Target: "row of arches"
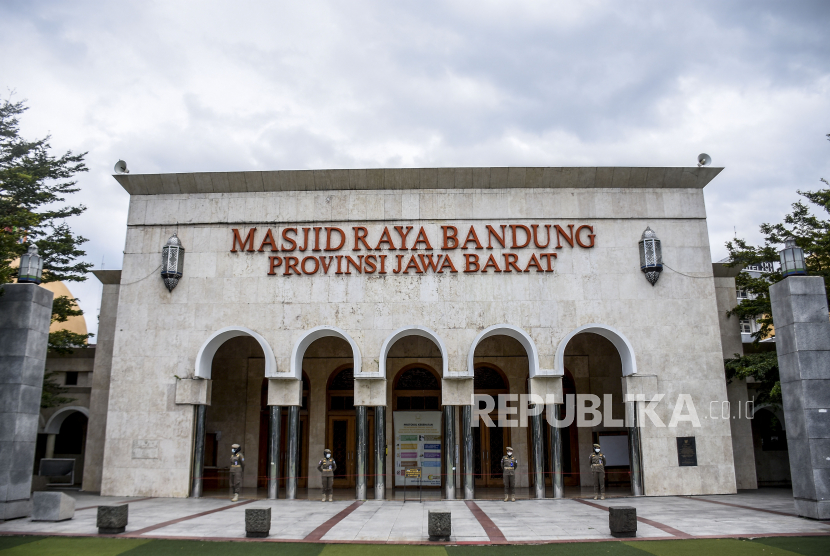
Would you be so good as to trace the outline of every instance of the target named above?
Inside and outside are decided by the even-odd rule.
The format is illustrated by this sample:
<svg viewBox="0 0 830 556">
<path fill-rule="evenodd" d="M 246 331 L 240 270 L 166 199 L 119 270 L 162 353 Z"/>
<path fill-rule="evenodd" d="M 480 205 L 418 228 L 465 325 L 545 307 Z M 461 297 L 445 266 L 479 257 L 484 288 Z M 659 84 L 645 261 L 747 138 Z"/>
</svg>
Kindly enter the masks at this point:
<svg viewBox="0 0 830 556">
<path fill-rule="evenodd" d="M 499 456 L 502 448 L 510 443 L 511 430 L 485 430 L 470 426 L 470 406 L 443 405 L 442 392 L 447 349 L 428 330 L 419 328 L 417 334 L 408 334 L 404 328 L 392 334 L 384 344 L 384 355 L 394 354 L 382 372 L 390 378 L 380 383 L 388 396 L 373 402 L 381 405 L 355 406 L 356 378 L 367 378 L 354 372 L 354 343 L 329 329 L 320 336 L 306 334 L 293 351 L 292 358 L 301 350 L 304 357 L 298 362 L 303 386 L 303 397 L 301 406 L 267 406 L 267 353 L 259 339 L 249 335 L 247 342 L 260 360 L 258 371 L 248 376 L 262 386 L 259 437 L 259 482 L 286 489 L 286 497 L 292 497 L 315 476 L 307 442 L 311 435 L 311 455 L 321 450 L 324 444 L 337 447 L 336 441 L 350 438 L 353 445 L 363 446 L 363 451 L 349 448 L 345 456 L 352 476 L 364 477 L 363 490 L 358 486 L 357 497 L 363 499 L 376 474 L 390 476 L 402 470 L 392 468 L 387 475 L 383 466 L 400 467 L 386 449 L 394 444 L 392 425 L 385 419 L 386 411 L 440 411 L 443 430 L 442 445 L 447 447 L 441 463 L 443 469 L 456 467 L 454 460 L 469 461 L 469 478 L 475 477 L 475 485 L 488 476 L 487 463 L 493 469 L 498 465 L 487 458 Z M 479 334 L 475 347 L 511 343 L 513 362 L 509 379 L 494 365 L 487 365 L 482 353 L 473 350 L 473 385 L 476 393 L 528 393 L 533 358 L 527 347 L 531 341 L 528 336 L 514 332 L 500 334 L 493 327 Z M 541 425 L 533 430 L 523 429 L 517 439 L 526 462 L 533 450 L 534 466 L 538 471 L 543 467 L 548 471 L 528 480 L 549 484 L 554 471 L 579 474 L 578 463 L 571 464 L 568 454 L 576 454 L 597 439 L 580 432 L 578 442 L 576 431 L 565 432 L 565 441 L 574 445 L 565 447 L 565 466 L 554 468 L 548 454 L 553 443 L 542 418 Z M 619 386 L 624 366 L 615 342 L 600 335 L 580 332 L 571 336 L 600 336 L 617 361 L 615 378 L 599 378 Z M 212 380 L 220 380 L 222 365 L 212 361 Z M 214 382 L 214 394 L 229 391 L 229 385 Z M 402 357 L 400 345 L 421 346 Z M 447 477 L 447 498 L 455 497 L 451 477 Z M 454 479 L 467 495 L 467 477 Z M 320 345 L 336 345 L 327 355 L 320 352 Z M 375 481 L 375 497 L 383 497 L 383 492 Z M 581 388 L 585 393 L 589 380 L 585 375 Z M 273 470 L 264 470 L 274 461 L 278 462 Z M 243 398 L 235 402 L 238 408 L 246 403 Z M 309 405 L 306 395 L 309 391 L 314 399 Z M 203 475 L 194 468 L 194 477 Z M 563 377 L 570 375 L 563 368 Z M 211 350 L 217 354 L 218 345 Z M 387 424 L 376 427 L 377 422 Z"/>
<path fill-rule="evenodd" d="M 381 347 L 377 373 L 363 372 L 361 351 L 354 339 L 344 330 L 331 326 L 318 326 L 306 332 L 292 347 L 289 374 L 279 373 L 273 350 L 263 336 L 245 327 L 226 327 L 212 334 L 201 347 L 196 357 L 195 376 L 199 378 L 210 379 L 212 360 L 218 348 L 229 339 L 246 335 L 256 340 L 265 355 L 265 378 L 287 378 L 300 379 L 303 359 L 307 349 L 316 340 L 328 337 L 337 337 L 347 342 L 351 349 L 354 369 L 364 378 L 387 378 L 387 357 L 390 349 L 400 339 L 407 336 L 420 336 L 433 341 L 441 353 L 443 378 L 449 375 L 449 360 L 446 345 L 439 335 L 426 327 L 412 325 L 398 329 L 385 339 Z M 564 351 L 571 339 L 581 333 L 593 333 L 608 339 L 616 348 L 621 357 L 623 377 L 637 372 L 636 359 L 631 344 L 622 333 L 607 325 L 593 323 L 579 327 L 564 337 L 558 345 L 553 370 L 541 369 L 538 350 L 534 341 L 526 331 L 509 324 L 499 324 L 488 327 L 476 336 L 468 352 L 466 372 L 456 375 L 473 378 L 475 366 L 474 359 L 477 346 L 488 338 L 499 335 L 508 336 L 518 341 L 527 353 L 530 378 L 541 375 L 563 376 L 564 372 Z"/>
</svg>

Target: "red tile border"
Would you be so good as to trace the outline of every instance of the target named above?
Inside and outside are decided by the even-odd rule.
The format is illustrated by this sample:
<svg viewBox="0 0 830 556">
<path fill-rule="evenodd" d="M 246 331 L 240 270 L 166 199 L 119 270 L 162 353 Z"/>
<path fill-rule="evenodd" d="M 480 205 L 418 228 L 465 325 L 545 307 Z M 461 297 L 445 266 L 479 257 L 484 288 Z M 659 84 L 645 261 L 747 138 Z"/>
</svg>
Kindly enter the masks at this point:
<svg viewBox="0 0 830 556">
<path fill-rule="evenodd" d="M 237 507 L 256 502 L 256 500 L 249 500 L 238 503 L 232 504 L 219 508 L 202 512 L 188 516 L 164 522 L 127 533 L 116 536 L 123 537 L 136 537 L 152 531 L 185 521 Z"/>
<path fill-rule="evenodd" d="M 670 534 L 680 539 L 696 538 L 691 535 L 661 523 L 643 517 L 637 516 L 637 520 L 642 523 L 652 526 Z M 609 507 L 594 503 L 581 499 L 573 499 L 577 502 L 602 510 L 609 511 Z"/>
<path fill-rule="evenodd" d="M 126 503 L 127 504 L 154 499 L 156 497 L 147 497 L 143 498 L 136 499 L 130 500 L 119 502 L 113 502 L 109 504 L 103 504 L 83 507 L 81 508 L 76 508 L 75 511 L 79 511 L 98 508 L 101 505 L 122 504 Z"/>
<path fill-rule="evenodd" d="M 364 501 L 355 501 L 355 502 L 319 526 L 306 536 L 302 541 L 309 542 L 319 542 L 331 529 L 355 510 L 362 505 Z"/>
<path fill-rule="evenodd" d="M 502 532 L 480 507 L 473 500 L 466 500 L 465 503 L 484 530 L 490 540 L 491 543 L 500 544 L 506 544 L 507 541 Z"/>
</svg>

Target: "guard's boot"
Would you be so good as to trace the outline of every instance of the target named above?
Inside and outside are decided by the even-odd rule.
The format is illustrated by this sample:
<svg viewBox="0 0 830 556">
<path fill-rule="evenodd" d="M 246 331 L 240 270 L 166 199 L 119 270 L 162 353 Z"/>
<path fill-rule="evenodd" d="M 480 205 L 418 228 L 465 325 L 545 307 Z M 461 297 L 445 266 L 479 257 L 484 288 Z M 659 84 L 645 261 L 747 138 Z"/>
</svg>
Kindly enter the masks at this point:
<svg viewBox="0 0 830 556">
<path fill-rule="evenodd" d="M 596 493 L 593 499 L 596 500 L 598 499 L 598 495 L 597 497 Z"/>
<path fill-rule="evenodd" d="M 331 502 L 333 501 L 333 494 L 329 494 L 328 497 L 328 501 Z"/>
<path fill-rule="evenodd" d="M 605 498 L 605 494 L 602 494 L 600 497 L 601 500 L 604 500 Z"/>
<path fill-rule="evenodd" d="M 327 494 L 323 493 L 321 502 L 326 502 L 326 495 Z"/>
<path fill-rule="evenodd" d="M 516 500 L 515 495 L 511 496 L 511 502 L 515 502 Z"/>
<path fill-rule="evenodd" d="M 508 502 L 509 496 L 510 495 L 505 494 L 504 501 L 504 502 Z"/>
<path fill-rule="evenodd" d="M 237 502 L 238 500 L 238 493 L 234 493 L 233 498 L 230 500 L 233 502 Z"/>
</svg>

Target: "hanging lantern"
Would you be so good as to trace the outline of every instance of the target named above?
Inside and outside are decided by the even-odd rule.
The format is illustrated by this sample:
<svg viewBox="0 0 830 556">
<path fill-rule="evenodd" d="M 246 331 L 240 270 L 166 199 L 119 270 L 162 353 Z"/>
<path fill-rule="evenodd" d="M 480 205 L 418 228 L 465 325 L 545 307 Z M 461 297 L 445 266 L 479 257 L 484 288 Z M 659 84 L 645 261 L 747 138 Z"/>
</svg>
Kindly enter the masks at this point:
<svg viewBox="0 0 830 556">
<path fill-rule="evenodd" d="M 806 275 L 806 264 L 803 251 L 796 243 L 792 237 L 785 241 L 785 248 L 779 252 L 782 273 L 785 278 L 789 276 L 800 275 Z"/>
<path fill-rule="evenodd" d="M 645 274 L 646 278 L 653 287 L 658 280 L 663 268 L 662 263 L 662 253 L 661 242 L 654 231 L 647 227 L 643 233 L 639 244 L 641 269 Z"/>
<path fill-rule="evenodd" d="M 183 274 L 183 267 L 185 250 L 175 232 L 169 239 L 163 248 L 161 274 L 165 285 L 170 292 L 175 288 Z"/>
<path fill-rule="evenodd" d="M 40 284 L 42 281 L 43 259 L 38 253 L 38 247 L 34 244 L 30 244 L 27 252 L 20 257 L 20 265 L 18 273 L 18 283 L 29 283 Z"/>
</svg>

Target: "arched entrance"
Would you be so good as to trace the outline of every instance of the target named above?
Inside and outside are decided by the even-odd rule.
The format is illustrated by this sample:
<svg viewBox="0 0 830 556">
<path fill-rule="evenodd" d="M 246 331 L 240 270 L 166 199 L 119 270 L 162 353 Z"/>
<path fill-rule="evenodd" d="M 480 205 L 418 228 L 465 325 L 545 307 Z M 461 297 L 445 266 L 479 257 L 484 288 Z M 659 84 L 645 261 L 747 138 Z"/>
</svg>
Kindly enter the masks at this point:
<svg viewBox="0 0 830 556">
<path fill-rule="evenodd" d="M 395 487 L 394 496 L 401 497 L 404 485 L 408 488 L 443 489 L 447 498 L 455 498 L 455 477 L 453 470 L 456 452 L 456 429 L 455 406 L 442 406 L 442 377 L 447 368 L 447 349 L 442 339 L 430 329 L 417 326 L 407 326 L 396 331 L 384 341 L 381 351 L 385 375 L 388 379 L 387 404 L 393 413 L 387 424 L 387 437 L 390 438 L 388 460 L 387 487 Z M 405 478 L 405 470 L 414 467 L 421 467 L 421 478 Z"/>
<path fill-rule="evenodd" d="M 332 450 L 332 455 L 338 466 L 334 473 L 333 488 L 355 488 L 357 483 L 357 441 L 356 410 L 354 404 L 354 369 L 350 364 L 336 369 L 330 375 L 326 392 L 327 421 L 325 446 Z M 371 488 L 374 484 L 374 458 L 369 457 L 368 462 L 368 470 L 367 485 Z M 368 437 L 372 438 L 374 431 L 374 409 L 367 409 Z"/>
<path fill-rule="evenodd" d="M 60 409 L 49 418 L 43 430 L 47 434 L 44 458 L 69 459 L 75 460 L 73 485 L 80 485 L 82 481 L 88 422 L 88 410 L 83 407 L 70 406 Z"/>
<path fill-rule="evenodd" d="M 578 404 L 580 396 L 589 395 L 596 396 L 600 402 L 601 418 L 585 426 L 576 426 L 576 444 L 572 442 L 573 437 L 569 435 L 571 442 L 565 443 L 563 434 L 563 445 L 568 444 L 572 454 L 570 459 L 571 471 L 567 477 L 573 485 L 577 476 L 579 489 L 570 489 L 569 496 L 593 496 L 593 476 L 590 470 L 589 459 L 593 444 L 599 443 L 606 458 L 606 495 L 630 495 L 633 489 L 632 476 L 632 455 L 630 437 L 631 429 L 625 425 L 626 409 L 623 402 L 622 379 L 626 371 L 636 370 L 629 345 L 620 338 L 614 341 L 606 336 L 610 333 L 598 334 L 599 328 L 591 328 L 589 333 L 586 328 L 568 336 L 559 347 L 557 365 L 561 364 L 568 369 L 573 381 L 573 393 Z M 622 354 L 619 350 L 620 345 L 627 346 Z M 566 398 L 566 406 L 574 403 Z M 576 458 L 573 457 L 573 451 L 577 451 Z"/>
<path fill-rule="evenodd" d="M 489 415 L 490 419 L 496 426 L 488 427 L 481 418 L 477 426 L 472 426 L 475 482 L 476 487 L 504 487 L 500 463 L 507 446 L 511 446 L 512 442 L 510 428 L 499 426 L 498 411 L 494 409 Z M 499 395 L 509 394 L 509 381 L 502 370 L 492 364 L 480 364 L 475 368 L 474 385 L 474 394 L 479 395 L 487 395 L 497 399 Z"/>
<path fill-rule="evenodd" d="M 198 420 L 203 417 L 204 434 L 201 457 L 201 471 L 198 465 L 194 465 L 194 496 L 227 497 L 229 492 L 231 444 L 240 444 L 246 461 L 243 472 L 241 497 L 256 497 L 261 475 L 258 463 L 265 448 L 261 443 L 261 398 L 262 384 L 268 370 L 276 369 L 270 347 L 263 349 L 264 340 L 239 329 L 225 329 L 211 336 L 197 355 L 197 373 L 212 381 L 211 405 L 207 406 L 197 406 L 197 430 L 196 457 L 199 458 Z"/>
</svg>

